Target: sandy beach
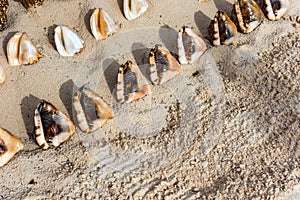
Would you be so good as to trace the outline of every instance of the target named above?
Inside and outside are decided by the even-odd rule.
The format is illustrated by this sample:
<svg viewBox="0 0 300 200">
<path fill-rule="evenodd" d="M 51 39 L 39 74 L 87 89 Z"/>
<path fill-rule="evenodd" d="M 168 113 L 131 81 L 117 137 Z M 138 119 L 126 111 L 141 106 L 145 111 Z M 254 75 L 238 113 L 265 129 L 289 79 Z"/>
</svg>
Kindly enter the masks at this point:
<svg viewBox="0 0 300 200">
<path fill-rule="evenodd" d="M 210 0 L 206 2 L 175 0 L 148 0 L 149 9 L 137 19 L 129 21 L 124 17 L 122 0 L 47 0 L 39 7 L 26 10 L 18 0 L 9 0 L 7 28 L 1 32 L 0 64 L 6 72 L 6 82 L 0 86 L 0 126 L 19 138 L 25 146 L 9 163 L 0 168 L 0 199 L 221 199 L 300 199 L 300 50 L 300 0 L 290 0 L 290 6 L 283 18 L 277 21 L 264 20 L 260 26 L 249 34 L 238 33 L 236 42 L 229 46 L 213 47 L 207 39 L 209 24 L 218 10 L 231 14 L 233 0 Z M 157 43 L 165 46 L 175 54 L 177 33 L 184 24 L 204 39 L 209 48 L 194 65 L 182 65 L 182 74 L 175 77 L 163 85 L 150 85 L 152 94 L 128 104 L 121 104 L 116 101 L 114 94 L 119 66 L 128 60 L 135 61 L 149 82 L 149 52 Z M 34 134 L 34 111 L 39 103 L 44 99 L 52 103 L 77 125 L 71 100 L 77 89 L 87 82 L 113 109 L 115 117 L 93 133 L 83 133 L 77 126 L 76 133 L 59 147 L 42 150 L 36 142 Z M 36 64 L 12 67 L 8 65 L 6 54 L 7 41 L 17 32 L 26 32 L 36 45 L 42 57 Z M 63 57 L 57 52 L 54 41 L 54 29 L 61 24 L 73 29 L 84 41 L 84 49 L 73 57 Z M 89 23 L 91 13 L 96 8 L 103 8 L 117 24 L 117 33 L 103 41 L 97 41 L 92 35 Z"/>
</svg>

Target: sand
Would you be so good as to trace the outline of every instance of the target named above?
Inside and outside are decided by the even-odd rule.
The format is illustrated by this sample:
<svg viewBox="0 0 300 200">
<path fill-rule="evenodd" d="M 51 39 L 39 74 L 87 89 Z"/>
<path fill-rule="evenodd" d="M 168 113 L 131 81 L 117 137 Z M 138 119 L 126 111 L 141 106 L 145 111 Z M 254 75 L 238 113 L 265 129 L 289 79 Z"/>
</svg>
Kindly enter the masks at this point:
<svg viewBox="0 0 300 200">
<path fill-rule="evenodd" d="M 0 126 L 8 130 L 21 139 L 25 147 L 6 165 L 0 169 L 0 199 L 197 199 L 300 199 L 300 193 L 300 143 L 300 107 L 299 100 L 300 66 L 299 54 L 300 41 L 299 26 L 300 0 L 291 0 L 291 6 L 284 18 L 276 22 L 266 20 L 251 34 L 239 34 L 236 43 L 230 46 L 211 47 L 208 41 L 209 48 L 194 65 L 184 65 L 182 75 L 176 77 L 162 86 L 151 86 L 152 94 L 138 101 L 121 105 L 113 98 L 118 66 L 128 60 L 137 61 L 143 73 L 147 76 L 149 50 L 156 44 L 164 44 L 170 51 L 174 51 L 177 32 L 182 25 L 187 25 L 204 38 L 207 34 L 207 28 L 216 11 L 221 10 L 230 13 L 233 1 L 213 0 L 203 3 L 193 0 L 188 1 L 170 0 L 159 1 L 149 0 L 149 10 L 143 15 L 134 21 L 127 21 L 122 14 L 122 0 L 112 1 L 48 0 L 38 8 L 26 10 L 19 1 L 9 1 L 8 18 L 8 28 L 2 32 L 0 37 L 3 47 L 0 51 L 0 63 L 7 75 L 7 80 L 0 88 L 1 101 L 0 106 Z M 78 129 L 72 138 L 58 147 L 44 151 L 39 148 L 33 136 L 33 111 L 42 99 L 49 101 L 75 121 L 72 106 L 72 96 L 75 90 L 86 82 L 90 82 L 91 86 L 113 107 L 115 118 L 109 121 L 98 131 L 88 134 L 83 133 Z M 28 66 L 8 67 L 5 48 L 8 40 L 17 31 L 26 32 L 35 43 L 43 56 L 38 63 Z M 63 24 L 75 30 L 85 42 L 83 51 L 73 57 L 68 58 L 60 56 L 54 47 L 53 30 L 58 24 Z M 118 33 L 104 41 L 96 41 L 91 34 L 88 22 L 92 10 L 97 7 L 104 8 L 112 17 L 119 27 Z"/>
</svg>

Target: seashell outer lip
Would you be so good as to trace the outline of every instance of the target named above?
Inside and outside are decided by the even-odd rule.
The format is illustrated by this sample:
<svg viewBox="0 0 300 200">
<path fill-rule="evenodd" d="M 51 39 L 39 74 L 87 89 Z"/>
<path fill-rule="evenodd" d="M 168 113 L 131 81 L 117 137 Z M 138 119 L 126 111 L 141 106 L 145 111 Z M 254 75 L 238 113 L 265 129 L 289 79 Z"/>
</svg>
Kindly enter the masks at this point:
<svg viewBox="0 0 300 200">
<path fill-rule="evenodd" d="M 47 149 L 49 147 L 49 143 L 56 147 L 65 141 L 71 136 L 75 133 L 75 127 L 72 121 L 53 105 L 47 101 L 43 100 L 38 106 L 35 111 L 34 119 L 35 125 L 35 133 L 37 142 L 43 149 Z"/>
<path fill-rule="evenodd" d="M 149 84 L 147 80 L 141 72 L 138 66 L 135 62 L 129 61 L 127 61 L 127 62 L 119 67 L 116 95 L 117 100 L 121 103 L 125 102 L 129 103 L 130 102 L 141 98 L 145 96 L 146 95 L 151 94 L 151 92 Z"/>
<path fill-rule="evenodd" d="M 56 47 L 58 52 L 63 56 L 64 56 L 68 57 L 73 56 L 77 53 L 78 53 L 82 50 L 84 42 L 75 32 L 71 30 L 67 27 L 63 25 L 60 25 L 55 28 L 54 38 Z"/>
<path fill-rule="evenodd" d="M 28 36 L 26 33 L 17 32 L 17 33 L 13 35 L 10 39 L 7 44 L 7 57 L 9 65 L 12 66 L 28 65 L 36 63 L 39 59 L 40 58 L 42 57 L 37 48 L 32 41 Z"/>
<path fill-rule="evenodd" d="M 93 35 L 97 40 L 101 40 L 105 39 L 110 36 L 114 34 L 117 30 L 117 28 L 114 22 L 110 16 L 102 9 L 97 8 L 97 9 L 94 10 L 91 16 L 90 21 L 91 30 Z"/>
<path fill-rule="evenodd" d="M 112 108 L 94 91 L 90 88 L 89 83 L 88 83 L 79 88 L 79 89 L 75 94 L 73 100 L 73 104 L 77 119 L 78 125 L 82 131 L 87 133 L 92 132 L 96 130 L 101 127 L 108 120 L 113 118 L 114 114 Z"/>
<path fill-rule="evenodd" d="M 16 153 L 24 148 L 23 144 L 22 143 L 18 138 L 7 131 L 1 128 L 0 129 L 0 167 L 3 166 L 11 160 Z"/>
<path fill-rule="evenodd" d="M 151 49 L 149 54 L 150 74 L 150 78 L 153 84 L 157 85 L 158 84 L 162 84 L 168 81 L 178 74 L 181 74 L 181 68 L 178 62 L 177 61 L 171 54 L 167 48 L 161 45 L 155 45 L 155 48 Z"/>
<path fill-rule="evenodd" d="M 227 15 L 226 13 L 219 11 L 218 11 L 215 16 L 208 28 L 209 37 L 208 37 L 211 42 L 214 46 L 217 46 L 222 44 L 229 45 L 233 43 L 237 34 L 237 29 L 235 25 Z"/>
<path fill-rule="evenodd" d="M 148 8 L 148 4 L 147 4 L 146 0 L 123 0 L 123 4 L 124 14 L 126 18 L 126 19 L 131 20 L 135 19 L 139 17 L 144 13 L 146 12 Z"/>
</svg>

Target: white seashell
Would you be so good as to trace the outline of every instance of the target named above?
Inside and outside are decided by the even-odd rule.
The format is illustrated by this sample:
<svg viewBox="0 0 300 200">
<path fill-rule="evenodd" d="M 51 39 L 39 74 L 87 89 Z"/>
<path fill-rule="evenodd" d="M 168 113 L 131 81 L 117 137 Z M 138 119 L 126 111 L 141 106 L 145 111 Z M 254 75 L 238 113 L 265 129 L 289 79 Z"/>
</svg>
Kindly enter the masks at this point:
<svg viewBox="0 0 300 200">
<path fill-rule="evenodd" d="M 148 82 L 140 70 L 137 64 L 131 61 L 127 61 L 127 62 L 119 67 L 117 83 L 116 90 L 117 88 L 116 94 L 117 100 L 121 103 L 125 102 L 129 103 L 130 102 L 141 98 L 145 96 L 146 95 L 151 94 L 151 90 Z"/>
<path fill-rule="evenodd" d="M 182 64 L 191 64 L 195 62 L 204 52 L 207 48 L 207 47 L 204 41 L 198 36 L 189 28 L 185 26 L 184 26 L 179 30 L 177 42 L 179 61 Z"/>
<path fill-rule="evenodd" d="M 73 56 L 77 53 L 80 52 L 83 47 L 83 45 L 84 41 L 74 32 L 67 27 L 62 25 L 55 27 L 55 35 L 54 33 L 55 44 L 58 51 L 62 56 Z"/>
<path fill-rule="evenodd" d="M 0 129 L 0 167 L 5 165 L 8 161 L 12 159 L 12 158 L 16 153 L 24 148 L 24 147 L 21 141 L 16 137 L 7 131 L 1 128 Z"/>
<path fill-rule="evenodd" d="M 101 40 L 105 39 L 113 34 L 117 31 L 117 28 L 114 22 L 110 16 L 102 9 L 97 8 L 97 9 L 94 10 L 92 16 L 91 14 L 90 22 L 91 30 L 94 36 L 97 40 Z"/>
<path fill-rule="evenodd" d="M 33 43 L 26 33 L 17 32 L 9 41 L 7 45 L 7 54 L 8 62 L 10 66 L 16 66 L 23 65 L 32 64 L 38 61 L 38 60 L 41 56 L 38 51 L 36 46 Z"/>
<path fill-rule="evenodd" d="M 6 79 L 6 74 L 3 68 L 3 67 L 0 66 L 0 84 L 4 83 Z"/>
<path fill-rule="evenodd" d="M 132 20 L 137 18 L 143 14 L 148 9 L 148 5 L 146 1 L 147 0 L 124 0 L 123 4 L 124 12 L 125 17 L 129 20 Z"/>
<path fill-rule="evenodd" d="M 101 127 L 108 120 L 113 118 L 114 114 L 112 109 L 96 92 L 89 88 L 89 84 L 87 83 L 78 90 L 74 96 L 73 101 L 74 109 L 76 112 L 76 114 L 78 125 L 82 131 L 88 133 L 88 132 L 92 132 L 96 130 Z"/>
<path fill-rule="evenodd" d="M 34 118 L 35 130 L 36 140 L 39 145 L 44 150 L 49 148 L 49 143 L 56 147 L 58 146 L 72 136 L 75 132 L 75 127 L 72 121 L 53 105 L 47 101 L 43 100 L 38 106 L 35 111 Z"/>
</svg>

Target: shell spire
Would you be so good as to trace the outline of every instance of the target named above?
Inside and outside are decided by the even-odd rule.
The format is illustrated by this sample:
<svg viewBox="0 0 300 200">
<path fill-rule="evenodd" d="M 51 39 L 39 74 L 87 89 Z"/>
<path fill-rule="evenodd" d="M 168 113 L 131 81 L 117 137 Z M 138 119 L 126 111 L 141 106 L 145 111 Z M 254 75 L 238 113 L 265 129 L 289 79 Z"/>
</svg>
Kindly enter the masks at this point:
<svg viewBox="0 0 300 200">
<path fill-rule="evenodd" d="M 11 160 L 16 153 L 24 148 L 24 147 L 21 141 L 16 137 L 7 131 L 1 128 L 0 129 L 0 167 L 3 166 Z"/>
</svg>

